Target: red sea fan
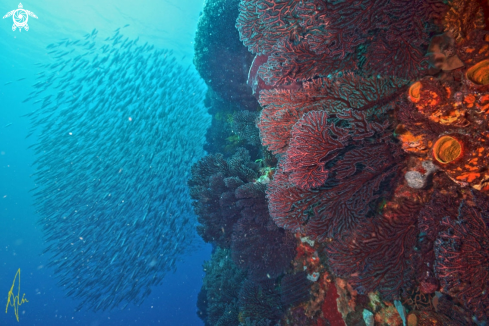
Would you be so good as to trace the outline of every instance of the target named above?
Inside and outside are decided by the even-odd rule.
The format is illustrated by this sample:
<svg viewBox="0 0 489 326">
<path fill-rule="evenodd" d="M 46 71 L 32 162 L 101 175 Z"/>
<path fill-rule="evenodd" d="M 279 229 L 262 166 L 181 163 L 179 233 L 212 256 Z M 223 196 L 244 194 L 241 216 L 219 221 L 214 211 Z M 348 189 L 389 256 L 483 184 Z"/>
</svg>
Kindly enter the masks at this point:
<svg viewBox="0 0 489 326">
<path fill-rule="evenodd" d="M 271 86 L 266 84 L 263 80 L 258 74 L 260 67 L 268 61 L 269 55 L 256 55 L 249 70 L 247 83 L 251 87 L 253 95 L 259 100 L 259 95 L 262 90 L 267 89 L 275 89 L 273 88 L 282 89 L 297 90 L 302 87 L 302 83 L 298 82 L 292 83 L 287 85 L 283 84 L 275 86 Z"/>
<path fill-rule="evenodd" d="M 414 248 L 416 244 L 417 236 L 416 222 L 419 205 L 404 200 L 399 207 L 387 209 L 386 213 L 372 220 L 365 221 L 359 225 L 356 230 L 346 236 L 335 239 L 326 249 L 329 265 L 336 276 L 347 278 L 352 286 L 362 294 L 378 290 L 384 299 L 390 300 L 399 298 L 400 290 L 411 283 L 414 276 L 414 270 L 413 265 L 415 257 Z"/>
<path fill-rule="evenodd" d="M 290 138 L 290 134 L 292 127 L 302 116 L 305 113 L 315 109 L 316 105 L 312 99 L 308 99 L 308 93 L 300 90 L 293 92 L 289 90 L 277 89 L 272 90 L 265 90 L 261 92 L 260 103 L 264 108 L 261 112 L 257 125 L 260 131 L 262 145 L 267 147 L 273 154 L 281 154 L 285 152 Z"/>
<path fill-rule="evenodd" d="M 438 299 L 438 303 L 436 309 L 438 313 L 448 317 L 451 323 L 446 326 L 474 325 L 472 318 L 472 314 L 454 302 L 453 298 L 447 295 L 441 295 Z"/>
<path fill-rule="evenodd" d="M 361 30 L 361 25 L 354 30 L 350 27 L 358 25 L 359 21 L 349 19 L 352 15 L 352 10 L 356 8 L 356 17 L 362 19 L 364 6 L 337 5 L 338 9 L 332 17 L 346 17 L 336 24 L 334 31 L 330 29 L 325 33 L 325 25 L 329 25 L 323 18 L 325 10 L 330 8 L 331 4 L 327 2 L 311 1 L 305 4 L 301 1 L 293 0 L 274 0 L 270 1 L 258 0 L 243 0 L 240 4 L 240 12 L 236 26 L 240 33 L 240 38 L 252 53 L 260 54 L 281 53 L 305 53 L 311 51 L 310 54 L 325 54 L 323 59 L 330 63 L 335 62 L 339 64 L 348 62 L 345 58 L 344 52 L 353 53 L 355 46 L 366 41 L 362 40 L 353 41 L 352 37 L 360 35 L 359 30 L 366 34 L 366 29 Z M 310 59 L 304 58 L 300 59 L 303 67 L 309 62 L 308 68 L 312 69 L 320 62 L 319 58 L 309 55 Z M 289 47 L 299 45 L 303 46 L 302 51 L 293 50 Z M 307 41 L 302 41 L 306 34 L 311 40 L 311 50 Z M 339 50 L 344 55 L 338 55 L 337 47 L 347 47 L 347 50 Z M 313 40 L 315 34 L 321 41 L 316 41 L 317 47 Z M 269 64 L 270 68 L 280 68 L 271 62 Z M 301 74 L 305 76 L 308 69 L 304 69 Z M 319 50 L 327 47 L 329 51 Z M 292 64 L 294 60 L 289 60 L 288 64 Z M 323 41 L 326 34 L 329 38 Z M 342 15 L 343 11 L 349 15 Z M 320 65 L 324 69 L 327 65 Z M 297 58 L 304 57 L 300 54 Z M 354 68 L 354 64 L 349 67 Z"/>
<path fill-rule="evenodd" d="M 376 24 L 380 29 L 375 35 L 365 54 L 366 60 L 363 68 L 367 73 L 387 75 L 408 79 L 415 79 L 426 74 L 428 67 L 428 62 L 425 54 L 428 47 L 431 33 L 441 32 L 441 28 L 433 24 L 434 21 L 440 21 L 447 9 L 443 1 L 435 0 L 390 0 L 382 10 L 384 19 L 379 19 Z M 381 1 L 372 1 L 379 3 Z"/>
<path fill-rule="evenodd" d="M 239 15 L 236 23 L 236 27 L 238 30 L 240 35 L 240 39 L 250 52 L 260 54 L 268 53 L 275 42 L 268 44 L 266 39 L 262 36 L 266 27 L 264 23 L 259 18 L 257 11 L 257 0 L 249 0 L 247 1 L 241 1 L 239 7 Z"/>
<path fill-rule="evenodd" d="M 331 180 L 332 188 L 321 190 L 315 201 L 307 203 L 311 212 L 306 212 L 309 216 L 307 224 L 304 228 L 306 234 L 321 241 L 332 238 L 336 235 L 352 229 L 371 212 L 376 209 L 375 204 L 378 199 L 388 196 L 388 191 L 395 176 L 398 176 L 398 170 L 399 166 L 397 160 L 392 154 L 395 150 L 387 144 L 377 144 L 368 146 L 356 148 L 345 153 L 343 159 L 336 162 L 334 170 L 336 174 L 336 180 Z"/>
<path fill-rule="evenodd" d="M 302 189 L 307 190 L 311 188 L 316 188 L 324 184 L 329 175 L 330 171 L 325 168 L 325 164 L 330 160 L 335 158 L 339 154 L 339 150 L 343 149 L 347 143 L 349 134 L 347 129 L 337 127 L 332 123 L 328 123 L 328 117 L 325 111 L 313 111 L 306 114 L 293 128 L 291 133 L 292 137 L 288 151 L 284 167 L 284 172 L 290 172 L 289 179 L 292 183 Z"/>
<path fill-rule="evenodd" d="M 325 165 L 337 157 L 350 141 L 358 141 L 384 131 L 387 126 L 372 122 L 367 122 L 363 112 L 356 112 L 350 109 L 336 115 L 339 119 L 348 121 L 350 128 L 337 127 L 334 123 L 328 122 L 328 117 L 325 111 L 312 111 L 304 115 L 294 126 L 291 133 L 292 137 L 287 152 L 284 165 L 284 172 L 290 173 L 289 181 L 301 189 L 308 190 L 323 185 L 333 170 L 337 172 L 336 179 L 344 179 L 355 172 L 355 164 L 362 160 L 354 155 L 364 155 L 361 149 L 355 149 L 348 152 L 340 162 L 345 163 L 342 168 L 335 166 L 328 170 Z"/>
<path fill-rule="evenodd" d="M 291 133 L 292 137 L 288 148 L 283 171 L 290 173 L 289 181 L 298 187 L 305 190 L 318 187 L 324 184 L 332 170 L 326 169 L 325 165 L 339 155 L 341 150 L 347 146 L 349 140 L 359 140 L 373 136 L 375 132 L 382 132 L 386 127 L 374 122 L 366 122 L 364 112 L 355 112 L 351 110 L 347 110 L 336 117 L 350 122 L 351 129 L 338 127 L 333 123 L 329 123 L 327 114 L 323 111 L 313 111 L 305 114 L 294 126 Z M 356 149 L 347 153 L 341 162 L 350 164 L 344 164 L 344 168 L 334 167 L 337 179 L 343 179 L 355 173 L 355 165 L 360 159 L 353 155 L 364 155 L 360 149 Z M 349 130 L 355 130 L 350 134 Z M 353 159 L 354 162 L 347 162 Z"/>
<path fill-rule="evenodd" d="M 439 232 L 445 229 L 441 224 L 442 219 L 446 217 L 455 218 L 458 214 L 458 208 L 460 204 L 460 200 L 457 196 L 455 191 L 442 194 L 439 190 L 435 190 L 430 200 L 421 210 L 418 217 L 418 227 L 420 231 L 418 239 L 418 258 L 416 264 L 416 278 L 421 285 L 423 290 L 427 293 L 426 289 L 437 290 L 440 284 L 435 280 L 434 265 L 435 257 L 434 248 L 434 244 Z"/>
<path fill-rule="evenodd" d="M 240 35 L 240 39 L 250 52 L 261 55 L 270 53 L 274 44 L 279 40 L 285 38 L 292 41 L 298 41 L 301 37 L 301 30 L 297 16 L 294 12 L 295 8 L 301 1 L 295 0 L 274 0 L 270 1 L 258 0 L 241 0 L 239 8 L 239 15 L 237 19 L 236 26 Z"/>
<path fill-rule="evenodd" d="M 372 207 L 379 198 L 387 196 L 390 183 L 397 177 L 402 159 L 396 145 L 373 138 L 353 140 L 356 131 L 352 126 L 349 144 L 338 155 L 330 156 L 326 155 L 322 169 L 327 169 L 329 174 L 325 184 L 313 189 L 301 189 L 292 182 L 282 163 L 278 169 L 267 191 L 269 202 L 269 211 L 276 224 L 294 232 L 300 232 L 314 239 L 324 241 L 346 231 L 351 230 L 372 211 Z M 298 162 L 294 165 L 298 167 L 296 173 L 307 172 Z M 306 118 L 322 115 L 310 113 Z M 294 164 L 286 157 L 290 169 Z M 297 176 L 291 180 L 297 180 L 301 178 Z M 382 138 L 383 133 L 377 137 Z"/>
<path fill-rule="evenodd" d="M 373 114 L 380 115 L 393 108 L 393 100 L 406 89 L 406 82 L 396 78 L 390 78 L 374 77 L 366 78 L 350 73 L 346 73 L 326 78 L 322 78 L 303 83 L 303 88 L 296 91 L 277 89 L 261 91 L 260 104 L 264 107 L 257 125 L 260 130 L 260 136 L 263 144 L 274 154 L 284 154 L 288 146 L 292 127 L 305 113 L 315 110 L 323 110 L 330 114 L 337 114 L 349 108 L 362 111 L 369 117 Z"/>
<path fill-rule="evenodd" d="M 441 18 L 446 7 L 441 0 L 422 1 L 418 0 L 382 0 L 372 1 L 368 0 L 340 1 L 335 2 L 316 0 L 308 0 L 298 3 L 294 2 L 282 3 L 285 12 L 300 17 L 299 28 L 296 20 L 291 18 L 280 20 L 279 29 L 288 26 L 282 38 L 274 34 L 275 41 L 267 62 L 260 67 L 259 76 L 269 85 L 279 85 L 328 75 L 340 71 L 357 70 L 361 69 L 372 75 L 380 74 L 405 78 L 415 78 L 424 74 L 428 65 L 424 54 L 427 50 L 430 34 L 442 31 L 433 22 Z M 359 53 L 364 53 L 365 61 L 359 60 Z M 290 30 L 295 30 L 294 37 L 290 37 Z M 266 25 L 264 20 L 259 21 Z"/>
<path fill-rule="evenodd" d="M 332 57 L 325 53 L 318 54 L 311 50 L 310 45 L 305 41 L 296 44 L 285 39 L 280 39 L 274 46 L 267 62 L 260 67 L 257 74 L 269 85 L 275 85 L 288 84 L 299 81 L 304 81 L 316 77 L 323 77 L 342 71 L 354 70 L 357 66 L 357 57 L 351 53 L 344 59 L 336 58 Z"/>
<path fill-rule="evenodd" d="M 389 0 L 379 0 L 375 1 L 365 0 L 343 1 L 335 1 L 307 0 L 297 9 L 298 13 L 302 20 L 301 24 L 307 27 L 308 34 L 306 39 L 314 52 L 318 54 L 326 53 L 331 57 L 335 57 L 340 59 L 344 59 L 348 53 L 354 53 L 357 46 L 366 42 L 369 31 L 378 27 L 380 19 L 385 17 L 379 14 L 386 10 Z"/>
<path fill-rule="evenodd" d="M 303 232 L 303 226 L 307 221 L 307 215 L 306 211 L 315 203 L 315 198 L 319 191 L 312 193 L 310 191 L 297 188 L 291 183 L 289 181 L 288 175 L 279 169 L 274 175 L 273 180 L 271 181 L 267 190 L 267 196 L 269 200 L 269 211 L 276 225 L 292 232 Z"/>
<path fill-rule="evenodd" d="M 440 224 L 443 218 L 448 216 L 454 219 L 458 214 L 458 208 L 460 204 L 460 200 L 455 196 L 450 196 L 450 194 L 443 194 L 439 191 L 435 191 L 432 196 L 430 202 L 424 206 L 420 212 L 418 219 L 419 223 L 419 228 L 422 233 L 422 238 L 426 237 L 426 241 L 433 243 L 442 229 Z"/>
<path fill-rule="evenodd" d="M 443 219 L 442 225 L 448 229 L 440 233 L 435 245 L 436 262 L 435 271 L 443 287 L 443 291 L 452 295 L 464 302 L 465 306 L 480 318 L 489 317 L 489 242 L 488 211 L 479 209 L 482 205 L 475 203 L 461 202 L 458 219 L 454 220 L 447 217 Z"/>
<path fill-rule="evenodd" d="M 372 137 L 376 133 L 383 133 L 388 126 L 389 126 L 389 122 L 387 120 L 382 124 L 375 122 L 366 120 L 366 113 L 349 109 L 335 115 L 337 118 L 348 121 L 350 128 L 355 131 L 351 133 L 352 140 L 361 140 L 368 137 Z M 387 136 L 390 137 L 390 135 Z"/>
<path fill-rule="evenodd" d="M 367 73 L 376 74 L 388 75 L 406 79 L 415 79 L 425 75 L 429 67 L 428 59 L 425 54 L 428 44 L 405 38 L 401 37 L 394 31 L 389 31 L 377 37 L 369 46 L 366 55 L 366 59 L 364 67 Z"/>
</svg>

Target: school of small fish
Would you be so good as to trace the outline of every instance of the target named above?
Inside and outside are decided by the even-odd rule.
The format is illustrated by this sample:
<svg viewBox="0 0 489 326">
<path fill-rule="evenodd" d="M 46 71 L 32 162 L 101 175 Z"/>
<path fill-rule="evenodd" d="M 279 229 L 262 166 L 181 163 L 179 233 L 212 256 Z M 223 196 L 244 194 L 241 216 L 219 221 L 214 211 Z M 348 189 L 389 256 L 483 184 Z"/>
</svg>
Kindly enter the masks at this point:
<svg viewBox="0 0 489 326">
<path fill-rule="evenodd" d="M 46 241 L 44 253 L 50 255 L 50 263 L 67 295 L 75 298 L 79 301 L 78 309 L 103 310 L 126 306 L 130 303 L 138 305 L 150 294 L 152 287 L 160 283 L 167 272 L 175 270 L 176 262 L 196 246 L 195 217 L 192 211 L 187 185 L 191 165 L 204 155 L 205 132 L 210 123 L 210 118 L 202 104 L 207 86 L 194 71 L 181 66 L 172 51 L 156 49 L 147 43 L 140 45 L 137 39 L 130 39 L 117 30 L 103 41 L 97 40 L 97 29 L 78 40 L 65 39 L 47 47 L 47 53 L 54 59 L 48 64 L 37 64 L 43 71 L 38 73 L 34 89 L 24 102 L 33 101 L 37 110 L 26 114 L 31 120 L 32 132 L 37 136 L 32 146 L 35 153 L 34 198 Z"/>
</svg>

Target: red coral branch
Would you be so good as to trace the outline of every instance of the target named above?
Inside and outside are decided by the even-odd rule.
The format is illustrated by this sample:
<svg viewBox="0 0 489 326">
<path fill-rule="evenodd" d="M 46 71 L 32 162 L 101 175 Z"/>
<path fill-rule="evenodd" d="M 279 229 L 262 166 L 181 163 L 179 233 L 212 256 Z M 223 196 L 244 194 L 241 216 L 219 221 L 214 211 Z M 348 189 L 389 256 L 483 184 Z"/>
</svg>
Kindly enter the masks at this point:
<svg viewBox="0 0 489 326">
<path fill-rule="evenodd" d="M 327 179 L 330 171 L 325 168 L 325 163 L 334 158 L 339 154 L 339 150 L 345 147 L 348 136 L 348 130 L 343 128 L 339 128 L 327 121 L 327 114 L 323 111 L 313 111 L 308 113 L 296 124 L 292 130 L 292 137 L 286 159 L 284 169 L 285 172 L 290 172 L 289 179 L 295 185 L 305 190 L 321 186 Z"/>
<path fill-rule="evenodd" d="M 356 55 L 350 54 L 344 59 L 332 57 L 325 53 L 321 54 L 317 54 L 312 50 L 307 42 L 303 41 L 298 44 L 295 44 L 285 39 L 280 39 L 274 46 L 267 62 L 260 67 L 258 73 L 261 78 L 269 85 L 274 85 L 289 84 L 298 81 L 303 81 L 308 80 L 314 77 L 323 77 L 341 71 L 346 71 L 356 69 L 357 61 Z"/>
<path fill-rule="evenodd" d="M 292 127 L 305 113 L 315 110 L 323 110 L 330 114 L 337 114 L 349 108 L 364 111 L 366 118 L 375 113 L 380 115 L 393 108 L 393 102 L 396 96 L 405 89 L 406 82 L 395 78 L 386 78 L 376 77 L 366 78 L 350 73 L 336 75 L 329 78 L 322 78 L 303 83 L 303 88 L 296 91 L 277 89 L 261 91 L 260 104 L 264 107 L 257 125 L 260 130 L 262 144 L 275 154 L 281 154 L 286 151 L 291 136 L 290 134 Z"/>
<path fill-rule="evenodd" d="M 455 296 L 464 302 L 467 308 L 471 310 L 480 318 L 489 316 L 489 244 L 488 211 L 483 212 L 475 206 L 471 206 L 466 202 L 462 202 L 457 220 L 453 220 L 447 217 L 443 219 L 442 225 L 449 229 L 440 233 L 435 245 L 436 262 L 435 269 L 436 275 L 441 281 L 444 291 Z"/>
<path fill-rule="evenodd" d="M 416 227 L 419 205 L 405 201 L 403 201 L 399 207 L 387 209 L 386 213 L 372 221 L 363 222 L 357 229 L 348 236 L 334 240 L 326 249 L 331 268 L 336 276 L 348 278 L 351 285 L 361 293 L 365 294 L 377 289 L 386 300 L 399 299 L 400 290 L 410 283 L 414 275 L 414 247 L 416 243 L 417 231 Z"/>
<path fill-rule="evenodd" d="M 298 41 L 301 37 L 301 29 L 298 23 L 297 15 L 294 14 L 295 8 L 300 1 L 296 0 L 274 0 L 270 1 L 260 0 L 241 0 L 239 7 L 239 15 L 237 19 L 236 26 L 240 34 L 240 39 L 250 52 L 261 55 L 270 53 L 274 44 L 279 40 L 285 38 L 292 41 Z"/>
<path fill-rule="evenodd" d="M 362 70 L 369 74 L 380 74 L 408 78 L 415 78 L 424 74 L 428 68 L 427 60 L 424 56 L 428 46 L 430 34 L 442 31 L 432 22 L 440 20 L 447 7 L 439 0 L 420 1 L 384 0 L 371 1 L 367 0 L 328 2 L 317 0 L 295 1 L 259 1 L 254 12 L 247 6 L 242 7 L 240 17 L 237 24 L 242 40 L 255 53 L 270 54 L 267 62 L 259 68 L 259 76 L 269 85 L 279 85 L 328 75 L 339 71 Z M 364 54 L 365 60 L 358 60 L 359 52 Z M 264 46 L 258 45 L 264 41 Z"/>
<path fill-rule="evenodd" d="M 394 146 L 390 143 L 370 138 L 367 143 L 352 125 L 347 139 L 344 129 L 333 127 L 326 122 L 324 113 L 313 112 L 306 115 L 294 128 L 294 135 L 308 134 L 308 130 L 300 130 L 304 127 L 309 128 L 316 124 L 323 137 L 309 138 L 310 142 L 292 141 L 285 160 L 285 167 L 280 167 L 267 191 L 270 213 L 277 225 L 295 232 L 299 231 L 313 238 L 323 241 L 345 231 L 350 230 L 372 210 L 370 204 L 386 194 L 387 185 L 392 177 L 398 174 L 400 160 Z M 309 181 L 308 174 L 315 163 L 320 180 Z M 332 129 L 337 135 L 339 143 L 334 147 L 330 141 Z M 314 190 L 310 188 L 327 179 L 326 183 Z M 335 150 L 332 155 L 328 154 L 331 149 Z M 294 183 L 298 183 L 302 187 L 297 188 Z M 329 173 L 334 177 L 328 179 Z M 317 120 L 314 122 L 308 121 L 313 119 Z"/>
<path fill-rule="evenodd" d="M 427 44 L 416 46 L 411 39 L 402 38 L 396 31 L 390 31 L 383 35 L 379 35 L 369 46 L 366 55 L 366 59 L 364 68 L 367 73 L 376 74 L 388 75 L 406 79 L 415 79 L 425 75 L 429 67 L 428 58 L 424 56 L 427 48 Z"/>
<path fill-rule="evenodd" d="M 434 243 L 440 231 L 447 229 L 441 225 L 442 218 L 447 217 L 454 220 L 458 214 L 458 208 L 460 204 L 460 200 L 455 196 L 448 194 L 443 194 L 439 191 L 435 191 L 430 200 L 421 210 L 418 217 L 418 227 L 420 231 L 419 240 L 417 245 L 419 249 L 416 267 L 417 280 L 421 285 L 422 289 L 426 291 L 427 287 L 433 290 L 437 290 L 439 286 L 438 282 L 435 278 L 434 267 L 433 269 L 435 258 Z"/>
</svg>

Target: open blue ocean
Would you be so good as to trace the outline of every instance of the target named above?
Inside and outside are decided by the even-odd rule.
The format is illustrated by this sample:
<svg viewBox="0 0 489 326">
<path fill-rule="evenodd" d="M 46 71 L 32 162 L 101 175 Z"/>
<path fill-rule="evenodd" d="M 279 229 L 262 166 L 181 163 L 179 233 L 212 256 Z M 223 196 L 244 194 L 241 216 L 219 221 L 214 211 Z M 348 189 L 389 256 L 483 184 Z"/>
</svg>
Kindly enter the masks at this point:
<svg viewBox="0 0 489 326">
<path fill-rule="evenodd" d="M 204 243 L 195 233 L 195 220 L 186 191 L 187 166 L 203 155 L 202 140 L 209 120 L 201 104 L 206 87 L 192 65 L 194 36 L 203 1 L 85 1 L 81 2 L 49 0 L 22 3 L 24 9 L 37 15 L 28 19 L 29 30 L 12 30 L 12 16 L 0 21 L 0 252 L 0 325 L 203 325 L 196 313 L 197 295 L 202 284 L 202 262 L 210 257 L 210 245 Z M 65 108 L 72 123 L 71 131 L 60 131 L 62 117 L 53 118 L 47 123 L 37 123 L 25 114 L 40 111 L 45 99 L 51 94 L 54 101 L 43 108 Z M 20 288 L 20 300 L 25 293 L 26 302 L 18 307 L 18 322 L 14 306 L 4 310 L 15 278 L 14 294 Z M 143 294 L 130 293 L 128 287 L 149 286 L 150 280 L 142 278 L 149 273 L 156 279 L 144 301 L 136 302 Z M 79 54 L 90 64 L 109 54 L 110 61 L 69 71 Z M 72 212 L 112 192 L 117 203 L 95 203 L 92 211 Z M 57 79 L 34 99 L 24 103 L 39 82 L 44 83 L 50 78 Z M 57 178 L 74 196 L 56 194 L 51 181 Z M 20 7 L 18 2 L 0 1 L 2 16 Z M 193 124 L 175 122 L 187 110 L 195 110 L 186 117 L 201 119 Z M 78 80 L 99 68 L 102 77 L 84 83 Z M 70 145 L 57 146 L 71 133 L 80 138 Z M 70 260 L 70 266 L 48 265 L 58 258 Z M 75 170 L 67 171 L 65 159 L 81 163 Z M 142 167 L 153 164 L 154 173 L 144 179 Z M 150 219 L 159 220 L 167 229 L 159 229 L 146 223 Z M 89 185 L 92 177 L 102 179 L 103 188 Z M 137 113 L 151 108 L 155 110 L 167 110 L 156 115 Z M 117 125 L 116 119 L 140 124 L 132 127 Z M 169 237 L 156 245 L 154 239 L 144 242 L 148 236 Z M 68 291 L 91 287 L 90 291 L 67 296 Z M 89 98 L 68 103 L 69 98 L 89 94 Z M 118 308 L 108 309 L 117 297 L 122 290 Z M 69 188 L 77 183 L 87 185 L 89 190 Z M 201 126 L 195 131 L 185 131 L 182 126 L 194 127 L 198 122 Z M 190 95 L 183 92 L 193 90 L 200 98 L 187 99 Z M 141 280 L 130 285 L 125 280 L 139 276 Z M 138 77 L 138 73 L 157 74 L 146 79 Z M 54 66 L 62 62 L 69 62 L 64 70 Z M 175 215 L 183 221 L 168 225 Z M 126 229 L 116 223 L 131 220 Z M 120 44 L 136 40 L 137 42 L 126 48 Z M 116 75 L 114 80 L 107 80 L 110 70 Z M 102 109 L 102 102 L 111 98 L 112 102 Z M 85 305 L 75 312 L 83 298 L 87 299 Z M 107 261 L 98 260 L 96 255 L 107 255 Z M 54 244 L 54 248 L 43 254 L 49 243 Z M 165 57 L 167 61 L 154 62 L 155 57 Z M 118 141 L 132 143 L 123 149 Z M 104 45 L 110 46 L 113 52 L 101 50 Z M 130 208 L 120 206 L 124 199 Z M 64 223 L 57 220 L 64 218 L 72 221 Z M 44 155 L 50 148 L 57 152 Z M 120 169 L 129 172 L 121 177 Z M 86 276 L 84 281 L 70 282 Z M 66 96 L 59 95 L 63 86 Z M 104 271 L 93 271 L 109 265 Z M 122 78 L 121 69 L 128 71 Z M 122 310 L 123 303 L 131 302 Z M 76 90 L 82 84 L 85 90 Z M 59 247 L 64 243 L 71 248 Z M 116 229 L 125 233 L 113 233 Z"/>
</svg>

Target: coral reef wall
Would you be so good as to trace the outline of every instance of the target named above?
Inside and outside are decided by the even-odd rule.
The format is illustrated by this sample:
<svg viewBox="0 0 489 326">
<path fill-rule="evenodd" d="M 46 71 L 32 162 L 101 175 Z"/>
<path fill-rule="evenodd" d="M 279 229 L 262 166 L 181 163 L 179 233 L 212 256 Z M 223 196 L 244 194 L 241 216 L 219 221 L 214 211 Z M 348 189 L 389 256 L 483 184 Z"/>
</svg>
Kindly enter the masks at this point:
<svg viewBox="0 0 489 326">
<path fill-rule="evenodd" d="M 213 106 L 211 113 L 225 123 L 215 124 L 214 139 L 222 142 L 207 145 L 215 151 L 194 165 L 189 183 L 203 238 L 220 250 L 227 249 L 236 269 L 243 273 L 228 325 L 487 325 L 489 314 L 489 4 L 486 0 L 285 0 L 242 0 L 237 10 L 222 15 L 234 16 L 237 36 L 250 52 L 234 61 L 247 60 L 248 86 L 261 107 L 251 108 L 243 104 L 242 98 L 223 95 L 233 92 L 236 80 L 230 81 L 226 91 L 219 90 L 220 77 L 207 75 L 215 93 L 208 103 L 215 103 L 218 96 L 232 105 Z M 200 315 L 207 324 L 210 320 L 207 306 Z M 201 297 L 209 296 L 209 289 L 203 286 Z M 214 257 L 206 266 L 217 263 Z"/>
</svg>

